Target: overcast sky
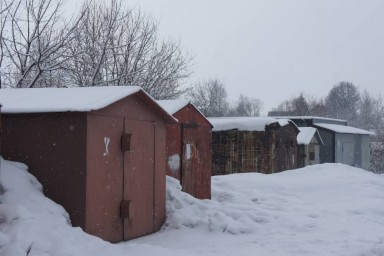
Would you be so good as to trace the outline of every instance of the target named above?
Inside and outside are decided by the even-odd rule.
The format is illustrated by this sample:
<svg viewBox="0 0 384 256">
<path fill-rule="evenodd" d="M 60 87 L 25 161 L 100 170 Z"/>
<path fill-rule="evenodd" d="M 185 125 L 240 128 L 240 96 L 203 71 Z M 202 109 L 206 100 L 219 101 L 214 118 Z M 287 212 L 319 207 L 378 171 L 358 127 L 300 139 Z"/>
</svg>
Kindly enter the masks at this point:
<svg viewBox="0 0 384 256">
<path fill-rule="evenodd" d="M 304 91 L 311 95 L 322 97 L 326 95 L 333 85 L 343 80 L 352 82 L 361 89 L 366 89 L 373 94 L 384 94 L 384 1 L 380 0 L 230 0 L 131 0 L 129 5 L 139 7 L 160 23 L 161 36 L 180 39 L 184 49 L 194 57 L 192 69 L 194 73 L 189 80 L 190 83 L 212 77 L 220 79 L 225 83 L 230 101 L 234 101 L 241 94 L 261 99 L 265 106 L 265 112 L 285 99 Z"/>
</svg>

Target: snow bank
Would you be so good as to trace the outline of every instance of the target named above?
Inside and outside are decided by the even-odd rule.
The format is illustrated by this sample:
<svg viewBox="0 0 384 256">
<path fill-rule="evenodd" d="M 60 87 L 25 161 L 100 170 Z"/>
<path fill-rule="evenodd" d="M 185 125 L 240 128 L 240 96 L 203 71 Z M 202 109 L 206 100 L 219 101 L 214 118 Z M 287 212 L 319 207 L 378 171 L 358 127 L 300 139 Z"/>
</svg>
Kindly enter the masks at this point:
<svg viewBox="0 0 384 256">
<path fill-rule="evenodd" d="M 237 129 L 241 131 L 265 131 L 265 126 L 274 123 L 279 123 L 280 126 L 288 125 L 289 121 L 288 119 L 277 119 L 269 117 L 214 117 L 212 118 L 208 118 L 209 122 L 213 125 L 213 131 L 221 131 L 228 130 Z"/>
<path fill-rule="evenodd" d="M 176 253 L 158 246 L 148 245 L 141 245 L 122 243 L 115 245 L 104 241 L 96 237 L 86 234 L 79 228 L 75 228 L 70 225 L 68 215 L 64 209 L 60 206 L 44 196 L 42 192 L 42 186 L 31 174 L 27 172 L 27 167 L 23 164 L 7 161 L 0 157 L 1 164 L 0 171 L 0 256 L 54 256 L 85 256 L 104 255 L 108 256 L 127 255 L 149 256 L 150 255 L 189 255 L 186 253 Z"/>
<path fill-rule="evenodd" d="M 124 243 L 111 244 L 85 233 L 79 228 L 72 228 L 68 222 L 68 215 L 61 206 L 44 197 L 39 182 L 26 171 L 26 166 L 1 159 L 0 189 L 0 256 L 46 256 L 99 255 L 104 256 L 131 255 L 148 256 L 146 255 L 171 256 L 195 255 L 206 256 L 221 255 L 225 256 L 240 255 L 287 256 L 307 255 L 314 256 L 334 255 L 343 256 L 384 256 L 384 175 L 377 175 L 352 167 L 340 164 L 329 164 L 317 165 L 270 175 L 255 173 L 247 173 L 212 177 L 212 200 L 198 200 L 182 192 L 178 181 L 172 178 L 167 178 L 167 219 L 161 231 L 155 234 Z"/>
<path fill-rule="evenodd" d="M 258 224 L 264 222 L 265 218 L 257 214 L 256 208 L 256 204 L 252 205 L 255 207 L 245 207 L 237 202 L 228 203 L 212 200 L 199 200 L 181 191 L 181 187 L 178 180 L 171 177 L 167 177 L 167 217 L 164 228 L 172 228 L 176 229 L 189 228 L 202 228 L 214 232 L 224 232 L 232 234 L 251 233 L 257 230 Z"/>
<path fill-rule="evenodd" d="M 181 192 L 177 180 L 167 179 L 167 221 L 164 229 L 161 233 L 140 239 L 140 243 L 161 245 L 172 250 L 183 249 L 198 255 L 248 255 L 279 256 L 302 255 L 383 256 L 384 236 L 384 177 L 356 168 L 340 164 L 322 164 L 270 175 L 255 173 L 246 173 L 212 177 L 212 201 L 206 200 L 201 201 Z M 177 238 L 177 242 L 171 240 Z"/>
</svg>

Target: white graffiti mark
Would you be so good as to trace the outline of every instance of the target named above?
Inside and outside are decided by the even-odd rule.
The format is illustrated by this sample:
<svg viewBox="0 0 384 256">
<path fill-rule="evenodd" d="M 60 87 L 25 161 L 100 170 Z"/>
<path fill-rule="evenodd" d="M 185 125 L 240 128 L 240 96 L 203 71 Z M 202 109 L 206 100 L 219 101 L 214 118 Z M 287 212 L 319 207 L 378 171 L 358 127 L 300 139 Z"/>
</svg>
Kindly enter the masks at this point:
<svg viewBox="0 0 384 256">
<path fill-rule="evenodd" d="M 106 137 L 104 137 L 105 149 L 105 151 L 103 155 L 104 156 L 108 155 L 109 151 L 108 152 L 108 147 L 110 142 L 110 138 Z"/>
<path fill-rule="evenodd" d="M 188 161 L 191 157 L 191 145 L 190 144 L 186 144 L 186 158 Z"/>
</svg>

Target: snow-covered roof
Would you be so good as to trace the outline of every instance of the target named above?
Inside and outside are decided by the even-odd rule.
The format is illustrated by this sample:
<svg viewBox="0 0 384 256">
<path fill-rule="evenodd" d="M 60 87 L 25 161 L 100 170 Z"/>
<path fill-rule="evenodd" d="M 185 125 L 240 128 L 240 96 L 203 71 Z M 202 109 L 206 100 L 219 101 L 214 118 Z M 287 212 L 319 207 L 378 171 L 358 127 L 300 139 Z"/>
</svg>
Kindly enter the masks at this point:
<svg viewBox="0 0 384 256">
<path fill-rule="evenodd" d="M 322 140 L 316 128 L 310 127 L 298 127 L 298 128 L 300 131 L 298 135 L 297 136 L 297 144 L 302 145 L 309 145 L 311 142 L 314 136 L 317 134 L 321 144 L 323 144 Z"/>
<path fill-rule="evenodd" d="M 211 117 L 213 118 L 208 118 L 209 122 L 213 125 L 213 131 L 220 131 L 236 129 L 243 131 L 265 131 L 265 126 L 274 123 L 279 123 L 280 126 L 284 126 L 289 124 L 290 120 L 286 119 L 277 119 L 269 117 Z"/>
<path fill-rule="evenodd" d="M 3 105 L 2 112 L 7 113 L 28 113 L 51 112 L 59 112 L 76 111 L 83 112 L 100 109 L 109 105 L 119 100 L 142 90 L 140 87 L 134 86 L 112 86 L 110 87 L 85 87 L 63 88 L 40 88 L 0 89 L 0 103 Z"/>
<path fill-rule="evenodd" d="M 157 103 L 163 108 L 171 115 L 175 114 L 177 112 L 186 106 L 190 103 L 190 101 L 182 99 L 177 99 L 175 100 L 157 100 Z"/>
<path fill-rule="evenodd" d="M 373 133 L 365 130 L 349 126 L 340 125 L 334 124 L 316 123 L 314 125 L 318 127 L 324 128 L 331 131 L 338 133 L 353 134 L 360 134 L 373 135 Z"/>
<path fill-rule="evenodd" d="M 288 119 L 296 119 L 307 120 L 311 119 L 322 120 L 332 121 L 339 122 L 348 122 L 345 120 L 339 119 L 329 118 L 314 116 L 272 116 L 275 118 L 281 119 L 279 118 Z"/>
</svg>

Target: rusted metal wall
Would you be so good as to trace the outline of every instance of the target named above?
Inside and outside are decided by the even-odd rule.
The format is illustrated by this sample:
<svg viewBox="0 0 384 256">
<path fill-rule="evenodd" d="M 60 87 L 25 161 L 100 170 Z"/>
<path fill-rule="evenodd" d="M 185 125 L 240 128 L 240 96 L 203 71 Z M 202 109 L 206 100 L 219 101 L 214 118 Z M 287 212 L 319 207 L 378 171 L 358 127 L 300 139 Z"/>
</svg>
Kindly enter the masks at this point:
<svg viewBox="0 0 384 256">
<path fill-rule="evenodd" d="M 89 233 L 97 236 L 111 242 L 117 242 L 122 240 L 123 229 L 122 220 L 120 216 L 120 205 L 123 199 L 123 180 L 124 176 L 123 167 L 123 153 L 121 149 L 121 136 L 124 130 L 124 117 L 116 117 L 104 116 L 92 114 L 88 116 L 87 151 L 87 169 L 86 192 L 87 196 L 86 205 L 87 212 L 85 230 Z"/>
<path fill-rule="evenodd" d="M 221 131 L 213 132 L 212 137 L 212 175 L 221 175 L 235 173 L 249 172 L 272 173 L 295 168 L 297 167 L 296 139 L 297 131 L 293 125 L 288 125 L 280 128 L 268 125 L 265 132 L 255 131 L 238 131 L 237 129 L 225 131 Z"/>
<path fill-rule="evenodd" d="M 182 143 L 181 139 L 182 133 L 181 135 L 182 130 L 180 124 L 168 124 L 167 127 L 167 172 L 166 170 L 167 175 L 175 178 L 179 180 L 180 182 L 181 178 L 181 163 Z"/>
<path fill-rule="evenodd" d="M 173 168 L 168 164 L 167 169 L 167 174 L 180 180 L 183 190 L 197 198 L 202 199 L 211 199 L 211 154 L 212 126 L 200 112 L 196 110 L 193 106 L 189 104 L 173 115 L 179 120 L 179 125 L 167 125 L 167 152 L 168 162 L 173 164 L 176 167 L 175 158 L 179 157 L 179 168 Z"/>
<path fill-rule="evenodd" d="M 196 171 L 196 180 L 195 197 L 202 199 L 211 199 L 211 193 L 212 159 L 211 143 L 212 137 L 212 126 L 199 126 L 197 129 L 197 138 L 196 149 L 196 166 L 198 167 Z"/>
<path fill-rule="evenodd" d="M 3 136 L 2 151 L 4 158 L 10 160 L 24 162 L 29 166 L 29 170 L 42 184 L 44 188 L 44 194 L 56 202 L 60 204 L 69 212 L 73 226 L 85 227 L 85 193 L 84 193 L 86 174 L 86 113 L 57 113 L 35 114 L 8 114 L 2 113 L 2 119 Z"/>
<path fill-rule="evenodd" d="M 88 162 L 98 160 L 99 164 L 95 163 L 92 168 L 87 169 L 88 174 L 100 172 L 105 174 L 94 178 L 107 185 L 110 180 L 114 182 L 112 186 L 120 189 L 119 201 L 109 202 L 98 209 L 99 216 L 98 223 L 91 219 L 89 228 L 97 229 L 102 222 L 109 229 L 102 232 L 108 237 L 120 237 L 120 241 L 142 236 L 159 230 L 165 219 L 165 184 L 166 128 L 164 119 L 151 109 L 145 100 L 139 97 L 128 97 L 127 99 L 119 101 L 108 107 L 91 113 L 92 119 L 99 120 L 94 125 L 88 124 L 89 135 L 93 129 L 95 136 L 89 142 L 88 151 L 94 151 L 96 143 L 100 149 L 96 152 L 92 152 Z M 120 145 L 120 137 L 123 133 L 130 135 L 129 148 L 122 152 Z M 109 152 L 114 153 L 109 158 L 115 159 L 113 164 L 107 159 L 104 137 L 109 137 Z M 122 175 L 121 179 L 109 178 L 108 173 L 112 167 L 112 171 Z M 100 193 L 100 186 L 93 186 L 87 193 Z M 93 206 L 98 199 L 98 195 L 94 195 L 94 201 L 88 204 Z M 103 198 L 108 201 L 108 196 Z M 90 212 L 93 208 L 88 208 Z M 120 226 L 118 221 L 120 217 Z M 106 119 L 110 119 L 107 123 Z"/>
<path fill-rule="evenodd" d="M 1 146 L 2 140 L 2 136 L 1 121 L 1 110 L 2 106 L 0 103 L 0 157 L 2 154 L 2 150 L 1 152 L 2 148 Z"/>
<path fill-rule="evenodd" d="M 129 201 L 129 214 L 124 219 L 124 239 L 128 239 L 133 238 L 154 232 L 154 204 L 155 164 L 155 152 L 154 148 L 155 140 L 155 127 L 154 122 L 125 119 L 125 125 L 124 129 L 127 134 L 132 134 L 130 150 L 124 153 L 124 200 Z"/>
<path fill-rule="evenodd" d="M 74 226 L 80 226 L 87 232 L 112 242 L 116 242 L 148 234 L 159 230 L 165 219 L 165 209 L 166 129 L 163 110 L 155 109 L 157 105 L 147 97 L 137 94 L 119 101 L 103 109 L 86 113 L 68 113 L 26 114 L 3 114 L 1 118 L 4 132 L 2 149 L 6 159 L 24 162 L 30 167 L 31 173 L 35 175 L 43 185 L 45 194 L 63 206 L 69 213 Z M 121 148 L 121 138 L 124 133 L 131 133 L 130 150 L 123 152 Z"/>
</svg>

